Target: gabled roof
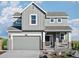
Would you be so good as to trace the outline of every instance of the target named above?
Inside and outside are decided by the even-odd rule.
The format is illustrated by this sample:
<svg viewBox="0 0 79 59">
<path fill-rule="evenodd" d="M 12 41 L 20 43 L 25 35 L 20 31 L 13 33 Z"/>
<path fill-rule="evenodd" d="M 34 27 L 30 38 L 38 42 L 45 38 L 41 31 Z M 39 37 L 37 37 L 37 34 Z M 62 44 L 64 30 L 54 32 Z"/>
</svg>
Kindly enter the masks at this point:
<svg viewBox="0 0 79 59">
<path fill-rule="evenodd" d="M 46 16 L 68 16 L 66 12 L 47 12 Z"/>
<path fill-rule="evenodd" d="M 31 5 L 33 4 L 38 8 L 45 13 L 47 12 L 40 7 L 34 2 L 31 2 L 30 4 L 23 9 L 20 13 L 21 13 Z"/>
<path fill-rule="evenodd" d="M 10 26 L 12 27 L 8 27 L 8 31 L 20 31 L 22 30 L 17 28 Z"/>
</svg>

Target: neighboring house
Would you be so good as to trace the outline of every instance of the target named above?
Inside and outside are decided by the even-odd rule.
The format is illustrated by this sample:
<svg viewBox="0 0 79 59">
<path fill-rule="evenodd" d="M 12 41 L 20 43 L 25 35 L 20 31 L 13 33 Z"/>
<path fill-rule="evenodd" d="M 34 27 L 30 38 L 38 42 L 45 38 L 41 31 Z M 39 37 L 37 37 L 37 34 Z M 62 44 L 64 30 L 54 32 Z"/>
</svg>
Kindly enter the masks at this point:
<svg viewBox="0 0 79 59">
<path fill-rule="evenodd" d="M 69 16 L 64 12 L 47 12 L 45 11 L 36 4 L 36 3 L 33 2 L 31 3 L 20 12 L 18 12 L 14 13 L 13 18 L 16 19 L 17 19 L 13 24 L 13 26 L 9 27 L 8 30 L 9 39 L 8 40 L 8 49 L 11 50 L 36 50 L 47 49 L 49 50 L 54 48 L 55 49 L 59 49 L 59 48 L 63 49 L 61 48 L 67 49 L 65 48 L 70 49 L 71 47 L 71 30 L 72 30 L 69 26 L 68 22 Z"/>
</svg>

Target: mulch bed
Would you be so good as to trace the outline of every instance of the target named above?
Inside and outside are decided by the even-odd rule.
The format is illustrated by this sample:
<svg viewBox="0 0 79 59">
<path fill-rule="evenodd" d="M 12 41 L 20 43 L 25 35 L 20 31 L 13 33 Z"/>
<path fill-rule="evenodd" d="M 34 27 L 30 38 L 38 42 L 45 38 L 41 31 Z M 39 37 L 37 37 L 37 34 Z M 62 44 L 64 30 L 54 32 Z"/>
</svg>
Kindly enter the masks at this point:
<svg viewBox="0 0 79 59">
<path fill-rule="evenodd" d="M 1 50 L 0 53 L 0 55 L 6 52 L 7 51 Z"/>
<path fill-rule="evenodd" d="M 65 52 L 62 52 L 60 56 L 58 52 L 49 52 L 51 53 L 44 51 L 42 55 L 41 53 L 41 58 L 69 58 L 69 56 L 67 56 Z"/>
</svg>

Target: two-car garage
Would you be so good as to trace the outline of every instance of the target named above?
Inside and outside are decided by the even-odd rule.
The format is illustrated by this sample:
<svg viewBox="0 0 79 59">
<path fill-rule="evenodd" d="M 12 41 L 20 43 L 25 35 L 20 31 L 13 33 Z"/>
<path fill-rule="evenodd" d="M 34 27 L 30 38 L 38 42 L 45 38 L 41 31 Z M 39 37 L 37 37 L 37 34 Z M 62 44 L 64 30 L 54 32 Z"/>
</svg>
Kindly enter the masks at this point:
<svg viewBox="0 0 79 59">
<path fill-rule="evenodd" d="M 41 36 L 36 34 L 28 35 L 22 35 L 16 34 L 18 35 L 12 35 L 11 38 L 12 43 L 10 43 L 11 45 L 11 49 L 14 50 L 39 50 L 41 47 Z"/>
<path fill-rule="evenodd" d="M 33 49 L 31 50 L 40 49 L 40 37 L 38 35 L 37 37 L 33 36 L 14 36 L 13 39 L 13 49 L 16 50 L 30 50 Z"/>
</svg>

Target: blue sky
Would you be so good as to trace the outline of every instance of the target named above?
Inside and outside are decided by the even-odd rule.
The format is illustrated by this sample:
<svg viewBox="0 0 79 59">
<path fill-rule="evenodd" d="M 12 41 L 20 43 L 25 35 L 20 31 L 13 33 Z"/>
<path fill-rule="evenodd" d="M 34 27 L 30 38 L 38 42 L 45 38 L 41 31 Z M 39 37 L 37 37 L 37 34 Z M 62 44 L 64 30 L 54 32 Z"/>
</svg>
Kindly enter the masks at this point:
<svg viewBox="0 0 79 59">
<path fill-rule="evenodd" d="M 63 11 L 68 13 L 66 14 L 68 14 L 70 18 L 69 19 L 69 23 L 73 30 L 72 33 L 72 38 L 76 40 L 79 40 L 79 2 L 73 1 L 74 2 L 70 1 L 66 2 L 68 1 L 48 1 L 50 2 L 46 1 L 37 1 L 36 3 L 42 8 L 47 11 L 50 12 L 51 11 L 55 12 L 53 11 Z M 20 11 L 30 3 L 30 1 L 15 1 L 17 2 L 13 1 L 1 1 L 0 4 L 0 36 L 4 36 L 7 37 L 8 35 L 7 28 L 10 27 L 15 20 L 12 19 L 13 12 L 14 13 L 18 11 L 19 12 Z"/>
</svg>

